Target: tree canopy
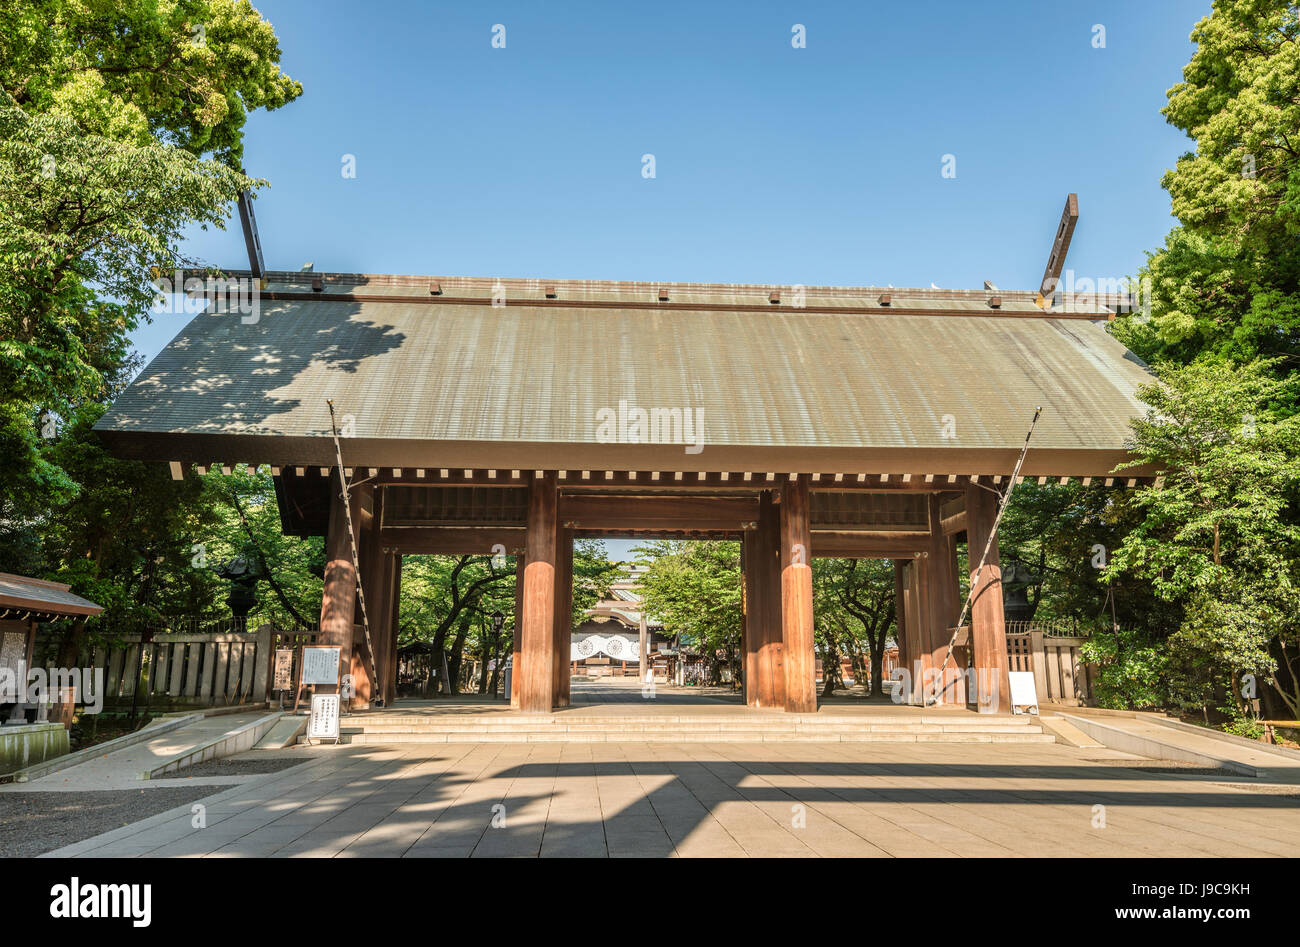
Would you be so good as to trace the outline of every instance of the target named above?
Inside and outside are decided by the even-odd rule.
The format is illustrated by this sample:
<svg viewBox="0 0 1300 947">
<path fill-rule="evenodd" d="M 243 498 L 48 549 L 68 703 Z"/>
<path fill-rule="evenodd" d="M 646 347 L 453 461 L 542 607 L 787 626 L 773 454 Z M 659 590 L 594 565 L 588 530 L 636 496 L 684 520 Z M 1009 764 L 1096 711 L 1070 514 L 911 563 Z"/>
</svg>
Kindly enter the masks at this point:
<svg viewBox="0 0 1300 947">
<path fill-rule="evenodd" d="M 1199 22 L 1190 36 L 1197 46 L 1181 82 L 1169 90 L 1164 117 L 1196 143 L 1162 178 L 1179 225 L 1149 258 L 1144 275 L 1151 280 L 1151 319 L 1137 313 L 1119 321 L 1119 337 L 1145 358 L 1188 362 L 1204 354 L 1236 360 L 1281 356 L 1274 370 L 1293 371 L 1300 351 L 1300 127 L 1300 11 L 1287 0 L 1215 0 L 1212 13 Z"/>
<path fill-rule="evenodd" d="M 12 0 L 0 7 L 0 478 L 0 569 L 60 579 L 106 606 L 100 630 L 137 626 L 175 610 L 204 615 L 217 609 L 223 588 L 192 547 L 211 551 L 213 559 L 257 545 L 274 565 L 284 598 L 306 608 L 313 544 L 280 538 L 268 479 L 256 475 L 224 485 L 201 479 L 174 482 L 160 466 L 123 461 L 109 455 L 92 432 L 94 423 L 136 368 L 128 334 L 148 317 L 158 295 L 153 276 L 186 263 L 182 237 L 190 227 L 224 226 L 238 192 L 266 184 L 241 173 L 242 128 L 250 110 L 278 108 L 301 94 L 301 86 L 279 71 L 279 47 L 273 29 L 246 0 Z"/>
</svg>

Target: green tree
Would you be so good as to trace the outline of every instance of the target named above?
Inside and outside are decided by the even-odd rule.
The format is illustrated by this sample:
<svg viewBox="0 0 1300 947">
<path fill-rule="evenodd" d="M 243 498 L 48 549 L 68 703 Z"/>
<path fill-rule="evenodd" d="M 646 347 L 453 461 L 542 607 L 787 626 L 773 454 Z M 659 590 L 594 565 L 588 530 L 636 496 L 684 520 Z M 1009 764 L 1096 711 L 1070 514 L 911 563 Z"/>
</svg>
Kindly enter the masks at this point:
<svg viewBox="0 0 1300 947">
<path fill-rule="evenodd" d="M 52 419 L 69 416 L 78 403 L 107 399 L 113 375 L 126 363 L 128 333 L 145 318 L 157 294 L 151 276 L 184 264 L 180 239 L 189 226 L 223 226 L 237 192 L 264 184 L 237 173 L 243 123 L 249 109 L 278 107 L 301 93 L 300 87 L 278 71 L 279 49 L 270 25 L 246 2 L 231 0 L 180 0 L 162 5 L 150 0 L 13 0 L 0 10 L 0 455 L 5 459 L 0 472 L 19 504 L 27 492 L 34 506 L 47 505 L 76 486 L 41 453 L 39 435 L 52 436 Z"/>
<path fill-rule="evenodd" d="M 246 472 L 236 468 L 229 476 L 213 469 L 204 479 L 204 485 L 215 512 L 215 522 L 203 542 L 209 569 L 238 555 L 250 560 L 261 577 L 255 588 L 257 599 L 253 612 L 287 627 L 314 625 L 319 619 L 325 558 L 323 537 L 302 538 L 283 535 L 273 478 L 266 468 Z"/>
<path fill-rule="evenodd" d="M 1190 37 L 1198 45 L 1180 83 L 1169 90 L 1164 116 L 1195 141 L 1195 150 L 1183 155 L 1162 180 L 1180 225 L 1149 259 L 1145 274 L 1151 281 L 1151 319 L 1135 314 L 1118 320 L 1117 336 L 1145 358 L 1187 362 L 1204 353 L 1244 360 L 1284 355 L 1278 369 L 1293 370 L 1300 351 L 1300 135 L 1300 11 L 1290 0 L 1215 0 L 1212 13 L 1198 22 Z"/>
<path fill-rule="evenodd" d="M 55 433 L 55 419 L 69 417 L 79 403 L 109 398 L 115 378 L 127 365 L 127 335 L 147 314 L 157 294 L 150 280 L 155 269 L 167 271 L 182 263 L 181 236 L 189 225 L 222 226 L 237 192 L 262 184 L 236 172 L 243 124 L 249 109 L 278 107 L 301 93 L 300 87 L 278 71 L 279 50 L 272 29 L 248 3 L 231 0 L 181 0 L 163 5 L 149 0 L 13 0 L 0 8 L 0 451 L 7 494 L 19 508 L 0 512 L 22 516 L 24 500 L 41 509 L 77 487 L 39 448 Z M 215 152 L 218 160 L 201 160 L 204 152 Z"/>
<path fill-rule="evenodd" d="M 490 659 L 498 659 L 512 648 L 520 617 L 514 614 L 516 559 L 512 555 L 502 559 L 490 556 L 404 556 L 399 617 L 400 643 L 426 642 L 431 645 L 435 669 L 441 669 L 442 654 L 446 654 L 449 688 L 456 694 L 467 681 L 464 658 L 467 651 L 480 659 L 479 692 L 495 691 L 495 675 L 489 683 L 486 666 Z M 573 622 L 577 624 L 585 611 L 606 594 L 619 567 L 609 561 L 599 540 L 575 540 L 573 559 Z M 498 614 L 503 619 L 498 632 L 493 621 Z"/>
<path fill-rule="evenodd" d="M 587 611 L 608 595 L 612 584 L 622 572 L 619 564 L 609 560 L 603 543 L 598 539 L 576 539 L 574 543 L 573 568 L 572 623 L 574 627 L 581 623 Z"/>
<path fill-rule="evenodd" d="M 0 90 L 25 112 L 64 115 L 86 132 L 142 147 L 161 142 L 198 155 L 210 153 L 223 163 L 238 169 L 242 152 L 242 130 L 248 112 L 260 108 L 275 109 L 300 96 L 302 87 L 279 70 L 280 49 L 273 28 L 247 0 L 167 0 L 8 0 L 0 9 Z"/>
<path fill-rule="evenodd" d="M 1205 360 L 1185 367 L 1166 366 L 1160 371 L 1161 383 L 1144 387 L 1139 394 L 1150 407 L 1144 419 L 1135 420 L 1134 465 L 1151 465 L 1163 480 L 1133 497 L 1145 516 L 1125 538 L 1109 565 L 1108 576 L 1134 575 L 1149 582 L 1157 597 L 1182 603 L 1183 621 L 1168 641 L 1172 691 L 1185 706 L 1202 706 L 1227 696 L 1229 713 L 1245 714 L 1249 680 L 1269 680 L 1293 717 L 1300 716 L 1300 638 L 1300 529 L 1295 525 L 1294 504 L 1300 484 L 1300 419 L 1276 406 L 1293 400 L 1299 379 L 1274 377 L 1267 361 L 1235 366 Z"/>
<path fill-rule="evenodd" d="M 1166 472 L 1162 486 L 1105 497 L 1071 486 L 1053 502 L 1018 489 L 1004 525 L 1004 547 L 1041 566 L 1044 583 L 1035 601 L 1039 613 L 1086 618 L 1084 607 L 1101 591 L 1096 574 L 1080 568 L 1076 536 L 1120 550 L 1103 576 L 1121 628 L 1095 637 L 1087 653 L 1102 664 L 1098 695 L 1111 704 L 1147 706 L 1163 702 L 1203 708 L 1225 699 L 1229 715 L 1243 714 L 1242 675 L 1273 676 L 1261 699 L 1280 702 L 1296 716 L 1295 614 L 1297 503 L 1293 473 L 1297 389 L 1289 381 L 1300 355 L 1300 10 L 1290 0 L 1215 0 L 1211 13 L 1196 24 L 1190 37 L 1197 46 L 1180 82 L 1169 90 L 1163 115 L 1194 144 L 1161 179 L 1179 223 L 1143 267 L 1149 307 L 1117 318 L 1111 331 L 1135 353 L 1156 364 L 1164 383 L 1145 392 L 1153 411 L 1134 427 L 1138 458 Z"/>
<path fill-rule="evenodd" d="M 710 683 L 720 683 L 722 666 L 731 667 L 733 681 L 740 680 L 741 593 L 740 548 L 737 542 L 702 542 L 663 540 L 651 542 L 634 550 L 648 568 L 641 580 L 645 610 L 660 619 L 667 634 L 680 635 L 684 644 L 699 651 L 706 661 Z"/>
<path fill-rule="evenodd" d="M 867 696 L 883 694 L 883 658 L 888 638 L 896 623 L 895 582 L 892 560 L 868 559 L 813 559 L 815 629 L 819 648 L 822 652 L 824 695 L 830 695 L 839 681 L 839 653 L 846 649 L 851 657 L 856 681 L 864 684 Z"/>
<path fill-rule="evenodd" d="M 204 612 L 213 606 L 223 587 L 206 569 L 191 567 L 192 545 L 230 525 L 231 510 L 210 485 L 191 479 L 173 483 L 165 468 L 117 460 L 104 451 L 91 428 L 133 369 L 128 333 L 147 317 L 157 294 L 151 278 L 184 263 L 181 238 L 188 226 L 223 226 L 237 192 L 263 184 L 239 173 L 242 127 L 249 109 L 278 107 L 300 94 L 300 87 L 278 71 L 279 50 L 272 29 L 248 3 L 237 0 L 11 0 L 0 7 L 0 478 L 0 567 L 62 579 L 108 608 L 100 620 L 72 624 L 64 642 L 64 663 L 88 630 L 107 634 L 175 611 Z"/>
<path fill-rule="evenodd" d="M 1070 622 L 1085 632 L 1117 623 L 1126 628 L 1142 628 L 1161 638 L 1175 630 L 1182 616 L 1178 605 L 1158 598 L 1147 581 L 1128 574 L 1106 578 L 1103 571 L 1111 554 L 1146 514 L 1128 494 L 1094 483 L 1086 487 L 1076 481 L 1065 485 L 1040 485 L 1028 480 L 1016 487 L 999 529 L 999 550 L 1004 569 L 1012 558 L 1021 561 L 1035 580 L 1027 591 L 1033 620 Z"/>
</svg>

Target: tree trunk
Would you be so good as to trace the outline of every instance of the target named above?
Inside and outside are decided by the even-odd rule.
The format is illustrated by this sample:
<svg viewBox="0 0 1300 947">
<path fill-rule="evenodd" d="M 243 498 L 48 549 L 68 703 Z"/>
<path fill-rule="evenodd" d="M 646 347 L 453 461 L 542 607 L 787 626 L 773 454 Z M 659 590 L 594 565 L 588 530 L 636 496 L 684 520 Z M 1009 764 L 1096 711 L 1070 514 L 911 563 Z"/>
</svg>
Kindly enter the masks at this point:
<svg viewBox="0 0 1300 947">
<path fill-rule="evenodd" d="M 448 670 L 448 685 L 453 695 L 460 693 L 460 671 L 464 646 L 472 614 L 467 608 L 462 614 L 447 662 Z"/>
<path fill-rule="evenodd" d="M 481 665 L 479 673 L 479 678 L 477 690 L 478 694 L 485 694 L 487 689 L 489 670 L 489 665 L 492 653 L 492 647 L 493 643 L 488 635 L 483 635 L 480 653 L 481 657 Z M 480 632 L 482 635 L 483 630 L 480 624 Z"/>
<path fill-rule="evenodd" d="M 823 684 L 822 697 L 832 697 L 837 684 L 840 680 L 840 663 L 838 650 L 833 637 L 827 635 L 822 651 L 823 673 Z"/>
<path fill-rule="evenodd" d="M 490 692 L 493 697 L 496 697 L 499 685 L 499 680 L 503 650 L 502 646 L 503 642 L 502 634 L 498 633 L 494 637 L 492 657 L 492 668 L 489 686 Z"/>
<path fill-rule="evenodd" d="M 872 647 L 870 656 L 871 666 L 871 679 L 869 683 L 868 696 L 873 696 L 883 693 L 883 647 Z"/>
<path fill-rule="evenodd" d="M 863 684 L 866 679 L 866 670 L 862 655 L 861 649 L 854 641 L 850 646 L 849 652 L 851 663 L 852 674 L 856 684 Z"/>
<path fill-rule="evenodd" d="M 85 619 L 78 619 L 64 631 L 58 653 L 58 667 L 66 669 L 77 668 L 80 651 L 85 639 Z M 51 704 L 50 722 L 63 723 L 65 727 L 70 727 L 75 713 L 75 702 L 72 694 L 61 694 L 46 695 Z M 26 682 L 18 682 L 21 689 Z"/>
</svg>

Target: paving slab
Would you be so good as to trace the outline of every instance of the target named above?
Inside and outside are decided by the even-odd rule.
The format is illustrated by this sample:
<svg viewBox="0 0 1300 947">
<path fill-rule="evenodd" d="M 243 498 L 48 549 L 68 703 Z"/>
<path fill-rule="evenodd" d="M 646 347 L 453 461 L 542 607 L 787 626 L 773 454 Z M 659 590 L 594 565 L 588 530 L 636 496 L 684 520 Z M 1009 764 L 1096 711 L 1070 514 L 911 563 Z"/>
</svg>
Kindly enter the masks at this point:
<svg viewBox="0 0 1300 947">
<path fill-rule="evenodd" d="M 764 742 L 740 731 L 715 741 L 556 743 L 488 742 L 318 746 L 288 750 L 302 765 L 210 788 L 204 828 L 195 828 L 189 806 L 181 806 L 56 851 L 54 856 L 191 857 L 1079 857 L 1213 856 L 1224 857 L 1283 857 L 1300 851 L 1300 791 L 1287 784 L 1153 768 L 1147 759 L 1107 747 L 1033 743 Z M 265 760 L 268 750 L 245 754 Z"/>
</svg>

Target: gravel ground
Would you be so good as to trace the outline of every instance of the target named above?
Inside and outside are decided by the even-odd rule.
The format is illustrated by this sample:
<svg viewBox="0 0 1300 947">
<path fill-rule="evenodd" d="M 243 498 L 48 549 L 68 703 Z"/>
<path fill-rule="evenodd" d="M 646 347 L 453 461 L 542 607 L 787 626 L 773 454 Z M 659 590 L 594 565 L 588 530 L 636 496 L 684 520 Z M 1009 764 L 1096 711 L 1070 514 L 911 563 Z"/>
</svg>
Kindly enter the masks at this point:
<svg viewBox="0 0 1300 947">
<path fill-rule="evenodd" d="M 210 760 L 156 778 L 165 779 L 183 779 L 195 777 L 213 777 L 257 775 L 278 772 L 300 764 L 305 761 L 305 757 L 282 757 L 277 755 L 259 759 L 224 759 Z"/>
<path fill-rule="evenodd" d="M 32 857 L 154 815 L 223 790 L 228 787 L 209 785 L 141 790 L 61 792 L 49 791 L 0 793 L 0 858 Z"/>
</svg>

